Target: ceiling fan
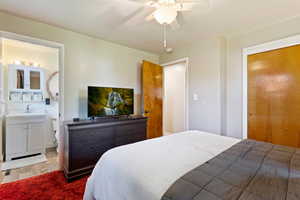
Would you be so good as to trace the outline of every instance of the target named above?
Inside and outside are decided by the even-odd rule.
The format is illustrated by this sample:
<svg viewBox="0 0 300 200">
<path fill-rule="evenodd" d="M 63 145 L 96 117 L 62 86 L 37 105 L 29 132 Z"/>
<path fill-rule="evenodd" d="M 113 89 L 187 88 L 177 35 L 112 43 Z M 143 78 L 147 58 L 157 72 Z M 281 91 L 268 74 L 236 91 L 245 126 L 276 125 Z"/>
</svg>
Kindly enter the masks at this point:
<svg viewBox="0 0 300 200">
<path fill-rule="evenodd" d="M 163 25 L 164 29 L 164 48 L 168 53 L 172 52 L 172 48 L 167 48 L 166 28 L 169 24 L 173 29 L 177 29 L 181 26 L 180 25 L 177 19 L 179 17 L 183 18 L 182 17 L 182 12 L 188 11 L 192 10 L 193 7 L 197 5 L 201 5 L 202 7 L 209 8 L 209 0 L 131 0 L 133 1 L 143 3 L 145 6 L 154 8 L 155 9 L 151 14 L 146 17 L 145 21 L 150 21 L 154 19 L 160 24 Z"/>
</svg>

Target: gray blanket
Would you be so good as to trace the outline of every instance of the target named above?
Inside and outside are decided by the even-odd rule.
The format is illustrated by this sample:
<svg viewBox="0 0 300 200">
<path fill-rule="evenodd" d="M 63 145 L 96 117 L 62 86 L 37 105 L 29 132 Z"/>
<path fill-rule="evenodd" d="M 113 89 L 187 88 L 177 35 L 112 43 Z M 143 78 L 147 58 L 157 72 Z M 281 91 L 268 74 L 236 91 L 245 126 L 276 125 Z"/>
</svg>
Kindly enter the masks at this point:
<svg viewBox="0 0 300 200">
<path fill-rule="evenodd" d="M 163 196 L 161 200 L 300 200 L 300 149 L 293 148 L 250 140 L 243 140 L 207 162 L 192 170 L 176 181 Z"/>
</svg>

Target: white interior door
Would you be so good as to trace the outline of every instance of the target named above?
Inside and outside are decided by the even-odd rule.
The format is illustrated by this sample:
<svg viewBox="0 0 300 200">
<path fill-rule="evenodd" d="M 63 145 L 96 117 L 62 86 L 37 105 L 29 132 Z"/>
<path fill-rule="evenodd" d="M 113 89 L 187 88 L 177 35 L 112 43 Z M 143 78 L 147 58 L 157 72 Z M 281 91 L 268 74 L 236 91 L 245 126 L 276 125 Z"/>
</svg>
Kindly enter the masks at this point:
<svg viewBox="0 0 300 200">
<path fill-rule="evenodd" d="M 186 63 L 182 62 L 164 67 L 164 134 L 169 134 L 174 133 L 181 132 L 186 130 Z"/>
</svg>

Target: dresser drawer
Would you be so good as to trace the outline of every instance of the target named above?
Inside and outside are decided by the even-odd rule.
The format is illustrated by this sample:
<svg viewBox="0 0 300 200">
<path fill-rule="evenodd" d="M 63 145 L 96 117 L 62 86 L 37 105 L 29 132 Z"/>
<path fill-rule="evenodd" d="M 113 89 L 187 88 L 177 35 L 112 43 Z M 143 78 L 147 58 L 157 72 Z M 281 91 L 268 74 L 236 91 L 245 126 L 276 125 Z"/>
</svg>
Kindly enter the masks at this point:
<svg viewBox="0 0 300 200">
<path fill-rule="evenodd" d="M 116 127 L 116 137 L 130 136 L 141 133 L 141 134 L 145 132 L 146 130 L 146 124 L 144 123 L 137 123 L 135 124 L 121 125 Z"/>
<path fill-rule="evenodd" d="M 78 130 L 74 130 L 72 134 L 70 136 L 70 143 L 77 143 L 89 145 L 91 143 L 95 143 L 100 142 L 104 140 L 113 140 L 114 136 L 114 131 L 113 127 L 106 127 L 104 128 L 93 128 Z"/>
<path fill-rule="evenodd" d="M 70 137 L 70 160 L 69 167 L 71 171 L 80 168 L 87 166 L 94 165 L 99 159 L 103 153 L 110 149 L 114 147 L 114 129 L 111 127 L 106 127 L 104 128 L 93 128 L 78 130 L 74 130 Z"/>
<path fill-rule="evenodd" d="M 110 140 L 111 141 L 108 140 L 97 143 L 89 143 L 88 145 L 83 143 L 80 144 L 76 144 L 76 146 L 73 146 L 72 153 L 71 151 L 70 158 L 69 169 L 70 171 L 88 166 L 93 165 L 95 165 L 100 158 L 105 152 L 114 147 L 114 141 Z"/>
<path fill-rule="evenodd" d="M 143 133 L 138 133 L 131 135 L 119 137 L 116 138 L 116 146 L 126 145 L 129 144 L 141 141 L 146 140 L 146 136 L 145 132 Z"/>
</svg>

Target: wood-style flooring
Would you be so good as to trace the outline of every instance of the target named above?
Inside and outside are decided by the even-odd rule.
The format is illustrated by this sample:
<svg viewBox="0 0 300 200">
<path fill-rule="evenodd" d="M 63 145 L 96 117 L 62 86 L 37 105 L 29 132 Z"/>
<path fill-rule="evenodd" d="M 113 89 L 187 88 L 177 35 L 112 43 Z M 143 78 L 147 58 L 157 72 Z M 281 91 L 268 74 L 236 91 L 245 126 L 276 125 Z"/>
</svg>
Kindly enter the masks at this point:
<svg viewBox="0 0 300 200">
<path fill-rule="evenodd" d="M 6 183 L 15 181 L 30 177 L 35 176 L 54 171 L 59 169 L 59 165 L 57 152 L 53 149 L 49 151 L 47 151 L 46 155 L 47 161 L 45 162 L 40 163 L 20 168 L 7 171 L 1 171 L 0 174 L 0 183 Z M 1 166 L 1 161 L 0 164 Z"/>
</svg>

